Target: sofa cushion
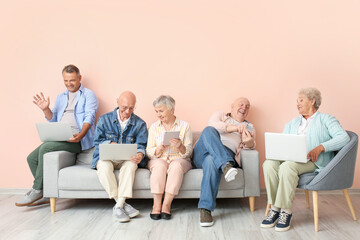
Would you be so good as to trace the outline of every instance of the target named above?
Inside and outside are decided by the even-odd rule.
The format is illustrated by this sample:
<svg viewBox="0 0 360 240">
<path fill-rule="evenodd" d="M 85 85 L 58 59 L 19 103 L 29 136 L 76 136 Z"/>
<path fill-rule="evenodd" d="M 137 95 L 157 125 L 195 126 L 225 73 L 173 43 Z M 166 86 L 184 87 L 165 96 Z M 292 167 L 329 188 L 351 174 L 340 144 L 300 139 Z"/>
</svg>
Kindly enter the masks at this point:
<svg viewBox="0 0 360 240">
<path fill-rule="evenodd" d="M 77 157 L 76 164 L 81 165 L 90 165 L 92 164 L 93 154 L 94 150 L 95 152 L 95 147 L 92 148 L 87 150 L 86 150 L 78 154 L 77 153 Z"/>
<path fill-rule="evenodd" d="M 59 190 L 104 190 L 98 179 L 96 170 L 90 168 L 90 166 L 81 164 L 82 165 L 76 165 L 61 169 L 59 172 Z M 181 190 L 200 190 L 201 186 L 202 174 L 202 169 L 192 169 L 184 175 L 183 184 L 182 182 Z M 136 190 L 143 190 L 150 189 L 150 171 L 147 169 L 137 169 L 133 188 Z M 229 183 L 226 182 L 222 176 L 220 184 L 220 189 L 225 190 L 231 190 L 240 189 L 244 188 L 243 173 L 242 169 L 238 169 L 239 172 L 235 180 Z M 118 182 L 118 170 L 115 170 L 115 176 Z"/>
</svg>

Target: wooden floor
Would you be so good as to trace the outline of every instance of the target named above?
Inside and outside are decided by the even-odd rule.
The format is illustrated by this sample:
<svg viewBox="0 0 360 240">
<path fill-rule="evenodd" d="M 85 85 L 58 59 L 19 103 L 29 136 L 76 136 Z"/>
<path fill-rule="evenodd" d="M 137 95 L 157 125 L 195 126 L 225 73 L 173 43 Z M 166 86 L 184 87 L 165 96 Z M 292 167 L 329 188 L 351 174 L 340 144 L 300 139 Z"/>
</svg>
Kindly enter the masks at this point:
<svg viewBox="0 0 360 240">
<path fill-rule="evenodd" d="M 354 222 L 341 191 L 336 194 L 319 194 L 319 232 L 314 231 L 312 210 L 306 208 L 305 198 L 303 192 L 297 193 L 294 202 L 292 228 L 287 232 L 279 233 L 272 229 L 261 229 L 259 226 L 263 218 L 266 204 L 266 198 L 264 194 L 256 199 L 255 210 L 252 214 L 248 209 L 248 199 L 218 199 L 217 207 L 213 214 L 215 221 L 214 227 L 204 228 L 199 226 L 199 212 L 196 199 L 183 199 L 175 200 L 172 208 L 173 218 L 169 221 L 164 220 L 156 221 L 151 220 L 149 216 L 153 200 L 128 200 L 130 204 L 140 210 L 141 214 L 127 223 L 116 222 L 112 217 L 112 208 L 114 204 L 112 200 L 87 200 L 61 199 L 57 201 L 57 212 L 51 215 L 49 206 L 33 207 L 17 207 L 13 204 L 22 196 L 14 194 L 4 194 L 0 192 L 0 239 L 13 240 L 33 240 L 52 239 L 70 240 L 82 239 L 86 240 L 131 239 L 154 239 L 159 240 L 192 239 L 196 240 L 227 239 L 316 239 L 359 239 L 360 233 L 360 220 Z M 360 191 L 349 192 L 358 218 L 360 217 Z"/>
</svg>

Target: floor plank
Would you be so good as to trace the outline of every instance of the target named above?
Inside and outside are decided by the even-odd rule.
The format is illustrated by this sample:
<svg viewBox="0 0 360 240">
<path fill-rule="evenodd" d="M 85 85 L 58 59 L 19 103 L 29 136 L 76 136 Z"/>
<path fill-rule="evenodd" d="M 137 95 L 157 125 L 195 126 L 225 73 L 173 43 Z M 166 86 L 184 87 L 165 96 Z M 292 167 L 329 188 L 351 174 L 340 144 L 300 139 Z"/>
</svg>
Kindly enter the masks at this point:
<svg viewBox="0 0 360 240">
<path fill-rule="evenodd" d="M 32 240 L 53 239 L 91 240 L 140 239 L 172 240 L 183 239 L 195 240 L 204 239 L 208 240 L 217 239 L 262 239 L 266 240 L 283 239 L 356 239 L 360 234 L 360 221 L 353 221 L 343 193 L 335 194 L 319 194 L 319 232 L 314 231 L 312 208 L 306 209 L 305 195 L 300 192 L 296 195 L 292 211 L 294 215 L 291 230 L 280 234 L 273 229 L 261 229 L 259 226 L 264 217 L 266 202 L 266 195 L 256 198 L 255 205 L 255 212 L 250 213 L 248 199 L 219 199 L 213 215 L 215 222 L 214 226 L 209 228 L 203 228 L 199 226 L 199 212 L 196 199 L 175 199 L 172 208 L 173 218 L 169 221 L 164 220 L 156 221 L 151 220 L 149 216 L 152 203 L 152 199 L 144 200 L 136 199 L 127 201 L 132 205 L 140 210 L 141 214 L 127 223 L 118 223 L 112 216 L 112 208 L 114 204 L 113 200 L 99 199 L 84 200 L 74 199 L 58 199 L 57 204 L 57 212 L 51 214 L 49 206 L 29 207 L 16 207 L 14 203 L 22 196 L 15 194 L 0 194 L 0 239 Z M 360 216 L 360 193 L 349 193 L 358 217 Z"/>
</svg>

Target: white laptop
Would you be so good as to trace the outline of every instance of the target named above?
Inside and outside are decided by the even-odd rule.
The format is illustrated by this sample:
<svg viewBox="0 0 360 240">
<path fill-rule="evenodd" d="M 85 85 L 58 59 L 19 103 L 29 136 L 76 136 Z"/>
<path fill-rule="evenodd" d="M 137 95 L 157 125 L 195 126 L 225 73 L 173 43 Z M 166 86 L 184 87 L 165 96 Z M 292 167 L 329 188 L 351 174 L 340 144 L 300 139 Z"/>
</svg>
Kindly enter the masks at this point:
<svg viewBox="0 0 360 240">
<path fill-rule="evenodd" d="M 137 144 L 99 144 L 99 159 L 102 160 L 110 160 L 115 161 L 126 160 L 130 160 L 130 157 L 135 156 L 137 153 Z"/>
<path fill-rule="evenodd" d="M 69 122 L 44 122 L 42 123 L 36 123 L 37 130 L 39 135 L 42 142 L 55 141 L 67 141 L 74 136 L 73 135 Z"/>
<path fill-rule="evenodd" d="M 275 133 L 265 132 L 265 151 L 266 159 L 275 160 L 292 161 L 304 163 L 308 162 L 307 155 L 308 151 L 307 150 L 306 136 L 304 135 L 285 134 L 279 133 Z"/>
</svg>

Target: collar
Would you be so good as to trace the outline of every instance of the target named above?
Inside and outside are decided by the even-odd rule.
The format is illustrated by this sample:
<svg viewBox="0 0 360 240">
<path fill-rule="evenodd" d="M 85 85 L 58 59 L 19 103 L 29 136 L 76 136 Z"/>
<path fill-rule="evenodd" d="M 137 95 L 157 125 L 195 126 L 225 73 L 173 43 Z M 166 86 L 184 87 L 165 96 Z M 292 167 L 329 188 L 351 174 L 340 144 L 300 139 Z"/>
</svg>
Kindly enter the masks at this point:
<svg viewBox="0 0 360 240">
<path fill-rule="evenodd" d="M 223 121 L 225 122 L 226 120 L 230 118 L 233 119 L 233 120 L 239 122 L 240 123 L 242 122 L 240 122 L 235 119 L 231 117 L 231 113 L 227 113 L 226 115 L 225 113 L 225 117 Z M 249 123 L 248 121 L 244 119 L 243 123 L 244 122 Z"/>
<path fill-rule="evenodd" d="M 114 123 L 119 123 L 118 115 L 117 111 L 119 110 L 119 107 L 116 107 L 113 112 L 112 121 Z M 133 112 L 128 120 L 128 124 L 135 125 L 135 116 L 133 115 L 135 115 Z"/>
<path fill-rule="evenodd" d="M 300 121 L 304 121 L 302 120 L 308 121 L 314 119 L 318 113 L 318 112 L 317 110 L 314 114 L 307 119 L 304 118 L 303 115 L 300 115 Z"/>
<path fill-rule="evenodd" d="M 180 120 L 176 118 L 178 117 L 175 116 L 175 120 L 171 128 L 176 125 L 179 125 L 180 124 Z M 159 120 L 154 124 L 157 124 L 158 127 L 162 126 L 161 120 Z"/>
</svg>

